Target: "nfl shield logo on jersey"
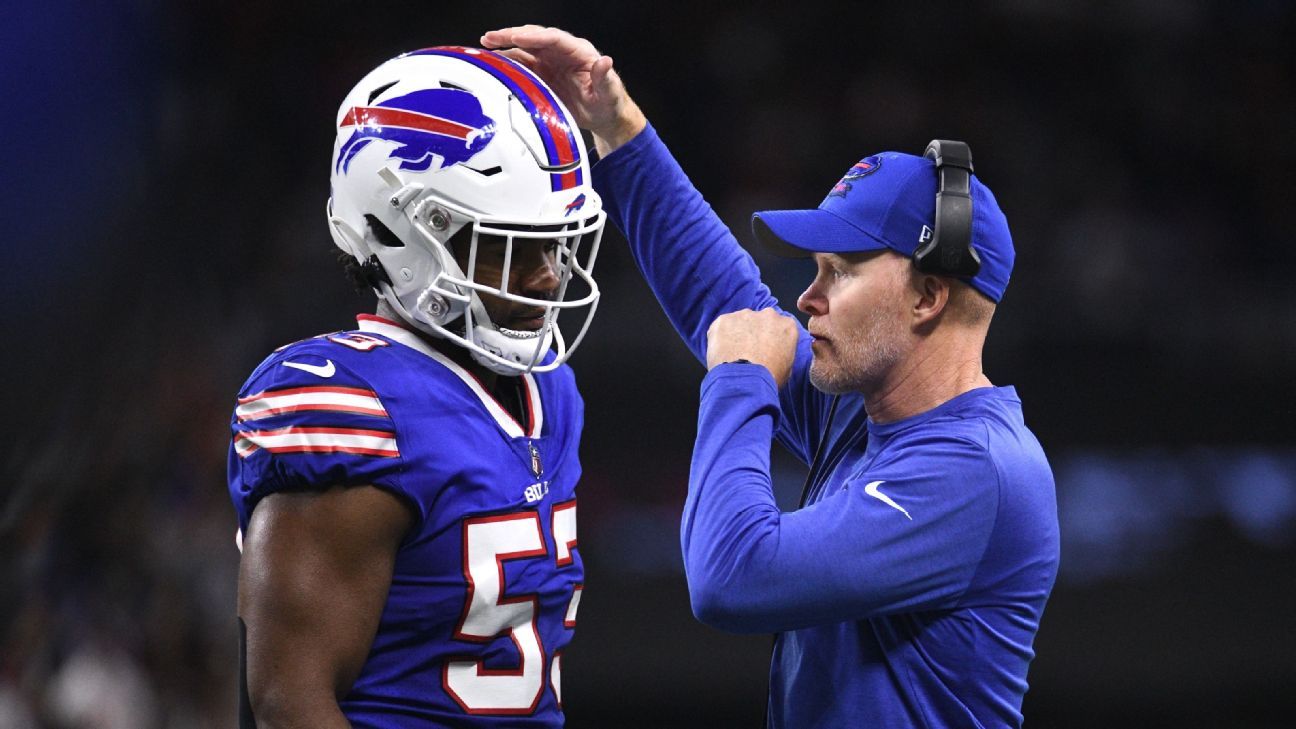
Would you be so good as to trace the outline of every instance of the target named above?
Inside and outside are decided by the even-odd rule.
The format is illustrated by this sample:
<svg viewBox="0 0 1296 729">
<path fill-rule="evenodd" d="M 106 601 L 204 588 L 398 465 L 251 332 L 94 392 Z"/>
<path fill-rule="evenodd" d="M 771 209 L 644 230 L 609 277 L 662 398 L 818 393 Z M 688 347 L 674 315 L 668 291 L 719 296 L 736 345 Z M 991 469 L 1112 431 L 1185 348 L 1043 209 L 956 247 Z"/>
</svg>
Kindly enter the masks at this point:
<svg viewBox="0 0 1296 729">
<path fill-rule="evenodd" d="M 528 443 L 531 460 L 531 468 L 534 475 L 538 477 L 542 472 L 543 469 L 539 451 L 533 443 Z"/>
</svg>

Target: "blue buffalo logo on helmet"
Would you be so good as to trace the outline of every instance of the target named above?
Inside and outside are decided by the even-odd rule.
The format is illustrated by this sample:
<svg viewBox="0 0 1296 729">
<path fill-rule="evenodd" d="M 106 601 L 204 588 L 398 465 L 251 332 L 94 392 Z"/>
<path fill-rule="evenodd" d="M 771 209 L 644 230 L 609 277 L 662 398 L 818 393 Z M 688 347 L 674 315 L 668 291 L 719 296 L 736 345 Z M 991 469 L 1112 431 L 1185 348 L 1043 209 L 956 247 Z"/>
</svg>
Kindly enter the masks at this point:
<svg viewBox="0 0 1296 729">
<path fill-rule="evenodd" d="M 439 160 L 438 169 L 466 162 L 486 147 L 495 134 L 495 121 L 484 114 L 480 103 L 474 95 L 463 90 L 444 88 L 421 90 L 387 100 L 373 106 L 353 107 L 344 116 L 338 128 L 354 127 L 354 131 L 339 150 L 334 169 L 345 173 L 356 154 L 376 139 L 396 144 L 388 158 L 401 159 L 400 169 L 427 171 L 435 160 Z"/>
<path fill-rule="evenodd" d="M 581 209 L 586 201 L 586 197 L 584 193 L 581 193 L 569 203 L 565 207 L 564 217 L 565 217 L 573 212 Z"/>
<path fill-rule="evenodd" d="M 852 181 L 860 179 L 876 171 L 881 166 L 881 160 L 876 157 L 868 157 L 854 164 L 831 190 L 829 196 L 844 197 L 852 188 Z"/>
</svg>

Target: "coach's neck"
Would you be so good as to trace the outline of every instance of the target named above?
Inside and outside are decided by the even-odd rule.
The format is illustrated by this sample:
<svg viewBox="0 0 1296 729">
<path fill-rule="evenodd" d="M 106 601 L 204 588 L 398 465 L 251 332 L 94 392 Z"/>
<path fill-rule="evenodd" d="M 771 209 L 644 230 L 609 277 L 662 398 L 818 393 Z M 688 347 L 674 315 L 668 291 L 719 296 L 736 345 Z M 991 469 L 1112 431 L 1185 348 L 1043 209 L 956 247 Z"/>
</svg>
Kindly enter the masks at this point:
<svg viewBox="0 0 1296 729">
<path fill-rule="evenodd" d="M 878 387 L 864 393 L 866 409 L 871 419 L 878 423 L 889 423 L 924 413 L 970 390 L 992 386 L 992 382 L 982 373 L 980 354 L 955 357 L 926 353 L 897 364 Z"/>
<path fill-rule="evenodd" d="M 990 318 L 972 323 L 953 321 L 946 311 L 945 320 L 937 319 L 915 327 L 900 358 L 878 378 L 877 382 L 866 387 L 863 391 L 867 413 L 875 423 L 894 422 L 926 412 L 968 391 L 994 385 L 982 370 L 982 352 Z"/>
</svg>

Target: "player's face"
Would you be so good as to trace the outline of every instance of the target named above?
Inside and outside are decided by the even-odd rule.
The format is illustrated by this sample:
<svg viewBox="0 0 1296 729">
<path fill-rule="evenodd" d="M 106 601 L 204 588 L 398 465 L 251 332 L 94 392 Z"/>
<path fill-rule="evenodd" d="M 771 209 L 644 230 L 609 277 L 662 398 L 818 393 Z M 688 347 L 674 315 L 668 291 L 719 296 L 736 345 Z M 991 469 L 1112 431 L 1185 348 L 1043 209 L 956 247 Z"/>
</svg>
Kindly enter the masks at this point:
<svg viewBox="0 0 1296 729">
<path fill-rule="evenodd" d="M 808 330 L 813 336 L 810 378 L 816 388 L 829 394 L 873 390 L 906 350 L 910 333 L 906 321 L 906 314 L 911 265 L 908 259 L 887 250 L 865 254 L 815 254 L 817 269 L 816 277 L 798 300 L 798 309 L 810 315 Z"/>
<path fill-rule="evenodd" d="M 509 264 L 507 291 L 511 294 L 544 300 L 553 300 L 560 283 L 556 259 L 557 243 L 549 241 L 514 239 L 511 260 Z M 545 312 L 544 308 L 510 301 L 487 293 L 477 293 L 491 319 L 497 326 L 518 331 L 536 331 L 542 327 Z M 492 287 L 498 287 L 503 278 L 507 246 L 503 238 L 481 234 L 478 241 L 475 269 L 471 274 L 474 281 Z M 467 271 L 467 250 L 455 253 L 459 266 Z"/>
</svg>

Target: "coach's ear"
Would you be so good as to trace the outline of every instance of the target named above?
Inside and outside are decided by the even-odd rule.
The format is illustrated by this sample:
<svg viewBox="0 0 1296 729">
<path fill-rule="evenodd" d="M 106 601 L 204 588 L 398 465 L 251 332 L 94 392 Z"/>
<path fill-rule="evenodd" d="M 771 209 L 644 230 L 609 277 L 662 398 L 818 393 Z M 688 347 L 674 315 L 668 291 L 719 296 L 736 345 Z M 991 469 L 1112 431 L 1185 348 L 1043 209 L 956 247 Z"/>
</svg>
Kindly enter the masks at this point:
<svg viewBox="0 0 1296 729">
<path fill-rule="evenodd" d="M 945 277 L 936 275 L 919 273 L 915 271 L 912 280 L 913 284 L 914 304 L 911 310 L 911 327 L 918 333 L 926 334 L 936 325 L 949 303 L 951 280 Z"/>
</svg>

